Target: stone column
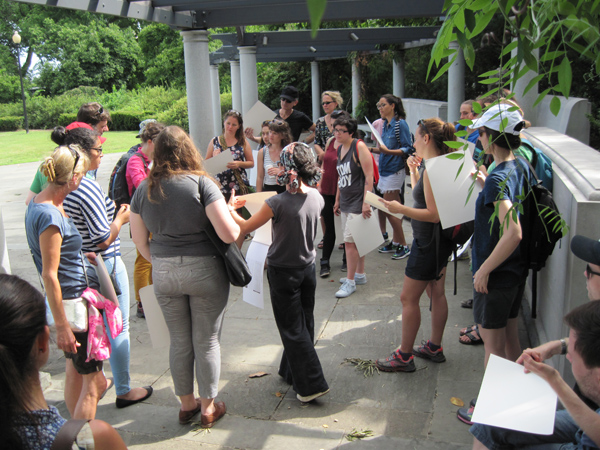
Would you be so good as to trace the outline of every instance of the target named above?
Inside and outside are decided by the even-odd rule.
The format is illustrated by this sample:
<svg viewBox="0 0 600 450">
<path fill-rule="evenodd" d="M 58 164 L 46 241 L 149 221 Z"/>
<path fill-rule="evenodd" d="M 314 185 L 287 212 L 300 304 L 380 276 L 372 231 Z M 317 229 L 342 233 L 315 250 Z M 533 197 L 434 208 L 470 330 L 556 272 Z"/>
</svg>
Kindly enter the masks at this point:
<svg viewBox="0 0 600 450">
<path fill-rule="evenodd" d="M 214 132 L 213 119 L 213 109 L 211 92 L 209 51 L 208 44 L 208 30 L 188 30 L 179 32 L 183 38 L 186 79 L 189 124 L 190 134 L 200 152 L 204 156 L 208 145 Z"/>
<path fill-rule="evenodd" d="M 357 65 L 356 57 L 352 62 L 352 116 L 356 118 L 356 114 L 358 105 L 360 101 L 360 85 L 361 87 L 360 78 L 360 71 Z"/>
<path fill-rule="evenodd" d="M 320 116 L 321 110 L 321 95 L 320 78 L 319 65 L 317 61 L 311 61 L 311 77 L 312 99 L 312 119 L 314 124 Z"/>
<path fill-rule="evenodd" d="M 463 50 L 459 47 L 457 42 L 454 41 L 450 43 L 450 49 L 458 49 L 458 54 L 454 63 L 450 67 L 448 73 L 448 122 L 453 122 L 460 119 L 460 106 L 465 99 L 464 96 L 464 86 L 465 64 Z M 453 58 L 454 55 L 448 58 Z"/>
<path fill-rule="evenodd" d="M 538 75 L 538 72 L 529 71 L 521 77 L 515 84 L 514 89 L 515 98 L 523 111 L 526 119 L 531 122 L 533 126 L 537 126 L 537 110 L 540 105 L 533 109 L 533 105 L 539 94 L 539 85 L 537 82 L 524 96 L 523 92 L 532 79 Z M 536 60 L 539 62 L 539 49 L 535 49 L 532 53 Z M 516 56 L 517 49 L 515 49 L 510 56 Z"/>
<path fill-rule="evenodd" d="M 221 107 L 220 96 L 219 73 L 219 65 L 210 65 L 211 87 L 212 98 L 213 116 L 213 125 L 214 135 L 218 135 L 222 133 L 221 120 Z"/>
<path fill-rule="evenodd" d="M 230 60 L 231 80 L 232 106 L 232 109 L 239 111 L 243 110 L 242 109 L 241 85 L 240 74 L 240 61 Z"/>
<path fill-rule="evenodd" d="M 255 104 L 258 99 L 257 72 L 256 69 L 256 46 L 238 47 L 240 58 L 241 88 L 242 108 L 242 114 L 244 114 Z"/>
<path fill-rule="evenodd" d="M 405 56 L 404 52 L 400 52 L 393 60 L 393 95 L 397 96 L 403 99 L 405 94 L 405 62 L 404 58 Z"/>
</svg>

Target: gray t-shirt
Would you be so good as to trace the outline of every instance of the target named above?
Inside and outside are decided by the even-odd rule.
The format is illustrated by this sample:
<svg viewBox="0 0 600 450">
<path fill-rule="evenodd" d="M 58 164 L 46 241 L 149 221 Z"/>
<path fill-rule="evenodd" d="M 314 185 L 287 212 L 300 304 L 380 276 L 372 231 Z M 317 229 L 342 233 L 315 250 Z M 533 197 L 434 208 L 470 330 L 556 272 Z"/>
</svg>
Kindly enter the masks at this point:
<svg viewBox="0 0 600 450">
<path fill-rule="evenodd" d="M 320 193 L 315 189 L 310 188 L 306 194 L 299 191 L 297 194 L 291 194 L 287 191 L 271 197 L 266 200 L 267 205 L 272 209 L 274 216 L 272 220 L 272 232 L 273 242 L 268 250 L 267 259 L 268 264 L 273 266 L 293 268 L 303 268 L 313 263 L 316 256 L 314 245 L 320 215 L 324 205 L 324 201 Z"/>
<path fill-rule="evenodd" d="M 148 185 L 147 179 L 143 181 L 136 190 L 131 203 L 131 211 L 140 215 L 146 226 L 152 234 L 150 245 L 150 251 L 153 257 L 192 256 L 214 256 L 220 254 L 209 239 L 204 230 L 210 223 L 204 208 L 213 202 L 223 198 L 219 187 L 210 178 L 191 175 L 178 175 L 161 181 L 165 196 L 161 198 L 157 195 L 156 202 L 151 202 L 147 196 Z"/>
</svg>

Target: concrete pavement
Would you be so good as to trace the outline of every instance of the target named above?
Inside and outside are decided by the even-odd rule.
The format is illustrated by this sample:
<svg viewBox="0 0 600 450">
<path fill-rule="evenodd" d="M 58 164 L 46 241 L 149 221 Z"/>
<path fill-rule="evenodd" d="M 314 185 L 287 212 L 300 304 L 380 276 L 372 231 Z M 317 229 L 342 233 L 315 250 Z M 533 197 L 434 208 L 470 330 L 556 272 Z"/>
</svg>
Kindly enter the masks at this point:
<svg viewBox="0 0 600 450">
<path fill-rule="evenodd" d="M 153 349 L 145 320 L 136 318 L 133 305 L 131 311 L 131 386 L 153 385 L 155 392 L 148 401 L 123 409 L 115 408 L 115 390 L 111 389 L 99 405 L 96 417 L 113 424 L 131 449 L 311 449 L 450 449 L 469 448 L 471 443 L 468 427 L 456 419 L 456 407 L 449 400 L 456 396 L 466 403 L 477 394 L 483 373 L 483 346 L 464 346 L 458 342 L 458 329 L 472 322 L 472 311 L 460 307 L 460 301 L 471 296 L 472 284 L 467 261 L 458 262 L 458 296 L 452 296 L 453 265 L 449 264 L 447 288 L 449 315 L 443 344 L 447 362 L 440 364 L 418 359 L 416 373 L 382 373 L 367 377 L 343 360 L 347 358 L 374 359 L 389 355 L 400 343 L 402 309 L 399 300 L 406 260 L 392 261 L 389 256 L 373 252 L 366 257 L 368 283 L 346 300 L 333 297 L 339 285 L 342 252 L 336 249 L 332 257 L 332 276 L 327 279 L 319 279 L 315 312 L 317 348 L 331 392 L 311 404 L 302 404 L 296 399 L 294 390 L 278 377 L 277 370 L 282 348 L 268 298 L 263 311 L 243 302 L 240 288 L 232 288 L 222 334 L 222 367 L 219 399 L 227 404 L 227 414 L 208 432 L 189 425 L 180 426 L 177 419 L 179 403 L 173 391 L 167 348 Z M 38 163 L 0 167 L 0 199 L 12 271 L 39 288 L 39 282 L 26 242 L 23 223 L 26 193 Z M 51 381 L 45 392 L 47 399 L 68 416 L 63 400 L 64 356 L 55 348 L 45 371 L 51 374 Z M 133 267 L 135 252 L 127 225 L 121 232 L 123 257 L 129 273 L 133 304 Z M 429 335 L 430 327 L 429 301 L 425 295 L 421 299 L 422 324 L 416 344 Z M 106 189 L 109 174 L 120 154 L 104 156 L 98 180 Z M 371 429 L 374 437 L 350 442 L 344 436 L 353 430 Z M 264 371 L 270 374 L 261 378 L 249 378 L 250 374 Z M 407 222 L 404 227 L 408 240 L 411 227 Z M 110 365 L 105 363 L 106 371 L 110 376 Z"/>
</svg>

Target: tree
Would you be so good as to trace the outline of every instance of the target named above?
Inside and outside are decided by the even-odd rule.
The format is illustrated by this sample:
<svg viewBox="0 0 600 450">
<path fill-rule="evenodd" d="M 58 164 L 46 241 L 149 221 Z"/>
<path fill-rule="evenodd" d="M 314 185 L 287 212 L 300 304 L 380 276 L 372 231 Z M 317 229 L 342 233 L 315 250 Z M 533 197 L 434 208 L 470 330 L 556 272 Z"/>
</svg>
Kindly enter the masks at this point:
<svg viewBox="0 0 600 450">
<path fill-rule="evenodd" d="M 182 38 L 178 32 L 163 24 L 152 23 L 143 27 L 139 34 L 138 40 L 144 61 L 144 66 L 145 84 L 152 86 L 157 85 L 161 85 L 177 87 L 181 87 L 185 86 L 185 69 Z"/>
</svg>

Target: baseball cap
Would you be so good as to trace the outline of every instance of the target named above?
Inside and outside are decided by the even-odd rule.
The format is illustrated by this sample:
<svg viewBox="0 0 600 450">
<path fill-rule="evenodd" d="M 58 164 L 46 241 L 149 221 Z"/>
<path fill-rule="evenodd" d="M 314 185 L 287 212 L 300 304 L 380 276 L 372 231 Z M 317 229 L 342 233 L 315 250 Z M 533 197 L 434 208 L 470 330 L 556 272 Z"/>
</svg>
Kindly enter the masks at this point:
<svg viewBox="0 0 600 450">
<path fill-rule="evenodd" d="M 64 128 L 68 131 L 77 128 L 84 128 L 92 130 L 94 130 L 94 128 L 90 125 L 84 122 L 73 122 Z M 107 139 L 106 137 L 100 136 L 99 137 L 101 144 L 105 144 L 104 143 Z"/>
<path fill-rule="evenodd" d="M 299 98 L 298 90 L 293 86 L 286 86 L 282 91 L 280 97 L 288 100 L 293 102 Z"/>
<path fill-rule="evenodd" d="M 155 119 L 147 119 L 141 122 L 140 122 L 139 126 L 140 130 L 136 138 L 140 138 L 141 134 L 145 131 L 145 129 L 149 123 L 155 123 L 158 121 Z"/>
<path fill-rule="evenodd" d="M 482 127 L 486 127 L 497 131 L 518 136 L 525 125 L 525 122 L 523 117 L 519 110 L 509 111 L 510 108 L 515 109 L 515 105 L 505 104 L 498 104 L 489 108 L 481 117 L 476 119 L 470 127 L 470 128 L 474 129 Z M 504 127 L 502 129 L 502 122 L 505 121 Z"/>
<path fill-rule="evenodd" d="M 580 235 L 575 235 L 571 241 L 571 250 L 575 256 L 589 263 L 600 266 L 600 241 L 596 240 Z"/>
</svg>

